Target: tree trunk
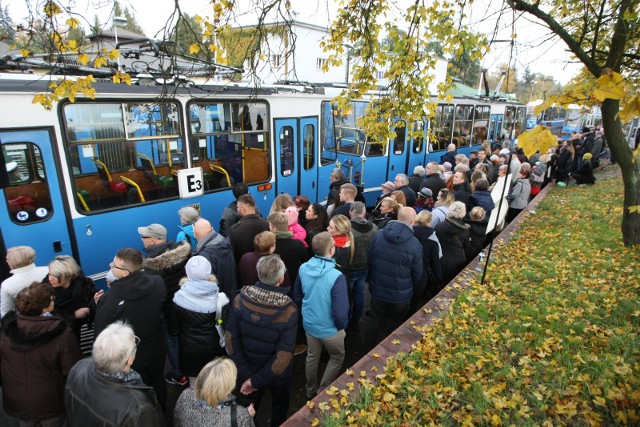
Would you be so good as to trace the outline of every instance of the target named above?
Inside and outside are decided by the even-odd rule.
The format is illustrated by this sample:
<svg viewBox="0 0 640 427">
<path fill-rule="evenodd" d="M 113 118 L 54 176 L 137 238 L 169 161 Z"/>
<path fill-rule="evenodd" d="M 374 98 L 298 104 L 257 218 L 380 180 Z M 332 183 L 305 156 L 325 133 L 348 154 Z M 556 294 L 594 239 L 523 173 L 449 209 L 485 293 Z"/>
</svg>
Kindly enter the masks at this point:
<svg viewBox="0 0 640 427">
<path fill-rule="evenodd" d="M 637 209 L 633 212 L 630 211 L 630 207 L 640 205 L 640 159 L 633 163 L 633 152 L 629 146 L 622 131 L 622 125 L 620 121 L 617 117 L 619 110 L 619 101 L 610 99 L 606 99 L 602 104 L 601 110 L 606 139 L 613 155 L 619 166 L 621 168 L 624 186 L 624 201 L 622 222 L 621 227 L 624 245 L 629 247 L 640 244 L 640 213 Z"/>
</svg>

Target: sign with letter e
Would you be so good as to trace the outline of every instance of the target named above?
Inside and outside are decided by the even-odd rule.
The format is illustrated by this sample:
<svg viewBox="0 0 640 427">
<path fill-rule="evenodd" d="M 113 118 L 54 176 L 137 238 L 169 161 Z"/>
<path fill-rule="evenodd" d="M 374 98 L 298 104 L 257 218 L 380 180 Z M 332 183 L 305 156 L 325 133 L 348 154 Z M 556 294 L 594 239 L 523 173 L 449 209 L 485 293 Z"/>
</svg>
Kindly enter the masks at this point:
<svg viewBox="0 0 640 427">
<path fill-rule="evenodd" d="M 177 178 L 180 198 L 189 198 L 203 195 L 204 191 L 203 169 L 199 167 L 194 168 L 177 170 Z"/>
</svg>

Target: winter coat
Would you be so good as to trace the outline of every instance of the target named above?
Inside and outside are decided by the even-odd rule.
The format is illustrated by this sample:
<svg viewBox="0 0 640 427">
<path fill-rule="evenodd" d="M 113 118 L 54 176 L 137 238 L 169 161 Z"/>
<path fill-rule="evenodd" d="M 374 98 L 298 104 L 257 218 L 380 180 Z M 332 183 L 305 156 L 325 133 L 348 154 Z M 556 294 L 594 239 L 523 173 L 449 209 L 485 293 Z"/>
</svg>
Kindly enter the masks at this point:
<svg viewBox="0 0 640 427">
<path fill-rule="evenodd" d="M 35 281 L 41 281 L 43 277 L 48 276 L 48 267 L 37 267 L 34 263 L 26 266 L 11 270 L 12 276 L 4 280 L 0 288 L 0 317 L 4 317 L 9 312 L 15 310 L 15 300 L 19 292 L 30 285 Z"/>
<path fill-rule="evenodd" d="M 254 421 L 245 407 L 236 404 L 234 395 L 229 395 L 223 402 L 219 402 L 218 406 L 213 408 L 196 399 L 194 389 L 188 388 L 180 394 L 176 404 L 174 414 L 174 427 L 228 427 L 232 425 L 231 420 L 231 411 L 235 406 L 237 427 L 254 427 Z"/>
<path fill-rule="evenodd" d="M 488 221 L 488 216 L 482 221 L 475 221 L 468 219 L 465 220 L 465 224 L 469 225 L 470 238 L 469 245 L 466 251 L 467 262 L 471 262 L 480 252 L 483 248 L 486 237 L 486 232 Z"/>
<path fill-rule="evenodd" d="M 388 212 L 390 213 L 381 214 L 373 219 L 373 224 L 375 224 L 379 230 L 383 229 L 391 220 L 397 220 L 397 213 L 395 212 Z"/>
<path fill-rule="evenodd" d="M 469 226 L 461 221 L 453 218 L 447 218 L 435 227 L 436 233 L 442 249 L 443 255 L 441 262 L 443 278 L 445 284 L 452 280 L 464 267 L 467 263 L 466 252 L 468 248 L 470 240 Z"/>
<path fill-rule="evenodd" d="M 241 219 L 241 217 L 237 210 L 237 200 L 231 203 L 224 209 L 220 219 L 219 228 L 219 233 L 223 236 L 227 238 L 229 229 Z"/>
<path fill-rule="evenodd" d="M 299 276 L 294 287 L 294 300 L 301 309 L 304 329 L 310 335 L 319 339 L 333 337 L 337 332 L 346 328 L 349 317 L 349 307 L 346 277 L 337 270 L 335 259 L 315 256 L 301 267 Z"/>
<path fill-rule="evenodd" d="M 444 221 L 448 212 L 448 207 L 446 206 L 438 206 L 433 208 L 432 213 L 432 226 L 435 230 L 435 228 L 439 223 Z"/>
<path fill-rule="evenodd" d="M 495 205 L 490 192 L 488 191 L 475 191 L 470 194 L 467 206 L 467 212 L 470 212 L 474 207 L 479 206 L 483 208 L 485 212 L 487 219 L 490 215 L 492 210 L 494 209 Z"/>
<path fill-rule="evenodd" d="M 454 195 L 455 200 L 461 202 L 466 205 L 467 205 L 469 197 L 471 192 L 469 184 L 466 180 L 464 183 L 458 184 L 453 185 Z"/>
<path fill-rule="evenodd" d="M 238 287 L 237 285 L 236 264 L 233 249 L 228 238 L 224 237 L 218 233 L 212 231 L 199 242 L 195 250 L 192 254 L 193 256 L 200 255 L 205 257 L 210 263 L 212 268 L 212 272 L 217 278 L 220 291 L 225 293 L 231 299 L 237 292 Z"/>
<path fill-rule="evenodd" d="M 178 226 L 179 230 L 176 237 L 176 243 L 181 243 L 179 242 L 185 241 L 189 243 L 191 247 L 191 250 L 195 250 L 197 243 L 194 232 L 193 224 L 187 224 Z"/>
<path fill-rule="evenodd" d="M 445 163 L 445 162 L 449 162 L 452 165 L 456 165 L 455 158 L 456 155 L 458 154 L 456 150 L 452 151 L 448 151 L 442 156 L 439 164 L 441 165 Z"/>
<path fill-rule="evenodd" d="M 149 274 L 143 271 L 139 271 L 111 283 L 109 292 L 105 293 L 99 300 L 94 323 L 94 332 L 96 337 L 109 325 L 118 320 L 125 321 L 131 325 L 140 340 L 137 350 L 136 357 L 132 366 L 137 371 L 142 372 L 143 368 L 154 362 L 159 357 L 164 357 L 165 349 L 162 321 L 166 292 L 165 285 L 159 276 Z"/>
<path fill-rule="evenodd" d="M 298 240 L 302 242 L 305 248 L 309 247 L 306 241 L 306 231 L 302 225 L 301 225 L 297 222 L 295 222 L 295 223 L 288 226 L 288 231 L 292 233 L 292 238 Z"/>
<path fill-rule="evenodd" d="M 191 255 L 191 246 L 186 242 L 180 244 L 169 241 L 162 244 L 148 247 L 146 250 L 148 257 L 143 260 L 143 268 L 147 273 L 159 275 L 162 279 L 166 288 L 166 299 L 164 305 L 164 315 L 167 316 L 171 308 L 173 296 L 179 290 L 179 282 L 186 275 L 185 270 L 185 266 Z"/>
<path fill-rule="evenodd" d="M 529 180 L 526 178 L 519 178 L 516 182 L 512 188 L 508 197 L 509 202 L 509 207 L 515 209 L 523 209 L 527 206 L 529 202 L 529 198 L 531 191 L 531 186 Z"/>
<path fill-rule="evenodd" d="M 390 221 L 388 225 L 376 234 L 369 250 L 368 259 L 369 270 L 368 281 L 371 295 L 380 300 L 392 303 L 401 303 L 412 299 L 415 287 L 419 286 L 423 273 L 422 245 L 414 236 L 412 228 L 408 225 L 399 221 Z"/>
<path fill-rule="evenodd" d="M 301 241 L 292 238 L 292 233 L 280 231 L 276 231 L 276 247 L 274 253 L 279 255 L 284 263 L 287 270 L 285 277 L 284 287 L 290 288 L 296 280 L 300 266 L 308 259 L 308 252 Z"/>
<path fill-rule="evenodd" d="M 422 226 L 414 226 L 413 229 L 415 238 L 422 244 L 422 250 L 424 266 L 424 270 L 421 282 L 423 286 L 427 286 L 428 284 L 427 262 L 437 281 L 437 286 L 442 286 L 442 274 L 440 258 L 442 254 L 441 247 L 434 230 L 432 227 Z"/>
<path fill-rule="evenodd" d="M 351 230 L 354 240 L 354 255 L 350 267 L 350 271 L 361 271 L 367 269 L 368 264 L 367 263 L 368 251 L 375 235 L 378 230 L 377 226 L 363 218 L 355 218 L 350 220 L 351 222 Z"/>
<path fill-rule="evenodd" d="M 254 286 L 243 288 L 233 302 L 228 318 L 225 332 L 227 353 L 236 364 L 239 382 L 243 382 L 250 378 L 253 386 L 258 389 L 282 379 L 291 377 L 293 373 L 293 352 L 296 344 L 298 317 L 298 308 L 287 295 L 290 289 L 266 285 L 259 282 Z"/>
<path fill-rule="evenodd" d="M 416 174 L 415 174 L 409 177 L 409 187 L 416 193 L 421 190 L 422 187 L 420 187 L 423 180 L 423 177 Z"/>
<path fill-rule="evenodd" d="M 73 332 L 64 320 L 55 316 L 25 316 L 11 311 L 2 321 L 2 332 L 0 336 L 0 371 L 2 380 L 3 408 L 8 415 L 27 421 L 41 421 L 61 415 L 65 412 L 63 395 L 66 378 L 74 364 L 81 358 L 79 344 Z"/>
<path fill-rule="evenodd" d="M 408 185 L 404 185 L 404 186 L 398 188 L 398 190 L 402 191 L 405 197 L 406 201 L 406 206 L 411 207 L 415 206 L 416 202 L 416 194 Z"/>
<path fill-rule="evenodd" d="M 438 173 L 433 173 L 435 174 L 425 175 L 424 179 L 421 185 L 422 188 L 426 187 L 431 190 L 435 201 L 437 201 L 438 195 L 441 189 L 445 187 L 446 183 L 440 176 Z M 455 162 L 451 163 L 455 165 Z"/>
<path fill-rule="evenodd" d="M 92 279 L 86 277 L 81 271 L 79 276 L 72 280 L 70 286 L 66 289 L 62 287 L 58 287 L 54 288 L 54 292 L 55 302 L 52 314 L 56 315 L 64 319 L 72 329 L 79 341 L 81 329 L 84 324 L 92 324 L 95 316 L 96 306 L 93 296 L 97 291 L 96 287 Z M 77 319 L 75 316 L 75 311 L 81 308 L 89 308 L 90 312 L 87 317 Z M 48 275 L 42 279 L 42 283 L 49 283 Z"/>
<path fill-rule="evenodd" d="M 240 288 L 253 285 L 259 280 L 257 272 L 257 263 L 262 256 L 265 256 L 254 252 L 250 252 L 243 255 L 238 265 L 238 274 L 239 284 Z"/>
<path fill-rule="evenodd" d="M 345 180 L 342 180 L 331 183 L 330 186 L 329 192 L 327 198 L 327 206 L 332 203 L 337 194 L 340 192 L 340 187 L 344 184 L 348 183 L 349 182 Z"/>
<path fill-rule="evenodd" d="M 568 175 L 573 169 L 573 159 L 571 159 L 571 153 L 565 146 L 561 150 L 556 162 L 556 174 L 555 172 L 556 181 L 561 182 L 566 182 L 568 179 Z"/>
<path fill-rule="evenodd" d="M 166 425 L 162 410 L 152 388 L 145 385 L 140 378 L 125 381 L 114 376 L 105 374 L 98 371 L 93 358 L 88 358 L 77 363 L 70 372 L 65 391 L 65 398 L 69 427 L 104 426 L 143 427 L 161 427 Z"/>
<path fill-rule="evenodd" d="M 312 247 L 312 243 L 313 239 L 317 234 L 321 232 L 326 231 L 326 226 L 325 228 L 321 228 L 318 220 L 310 220 L 305 227 L 305 229 L 307 234 L 305 240 L 308 246 L 307 248 L 309 256 L 313 256 Z"/>
<path fill-rule="evenodd" d="M 250 214 L 242 217 L 239 222 L 238 222 L 231 227 L 228 232 L 228 237 L 234 252 L 235 260 L 239 262 L 240 258 L 245 254 L 254 250 L 254 243 L 253 241 L 256 235 L 264 231 L 269 231 L 269 224 L 267 220 L 256 214 Z"/>
</svg>

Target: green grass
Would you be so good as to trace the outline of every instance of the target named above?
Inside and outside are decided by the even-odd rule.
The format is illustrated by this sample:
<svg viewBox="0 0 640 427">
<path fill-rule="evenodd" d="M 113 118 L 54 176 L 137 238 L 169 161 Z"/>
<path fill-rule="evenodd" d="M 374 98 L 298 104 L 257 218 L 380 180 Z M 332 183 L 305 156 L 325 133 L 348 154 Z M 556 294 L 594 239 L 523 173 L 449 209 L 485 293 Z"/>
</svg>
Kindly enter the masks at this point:
<svg viewBox="0 0 640 427">
<path fill-rule="evenodd" d="M 622 185 L 620 177 L 600 181 L 593 187 L 552 188 L 534 214 L 528 217 L 508 244 L 494 255 L 483 287 L 478 280 L 459 296 L 449 312 L 432 326 L 422 327 L 423 337 L 412 352 L 389 359 L 385 372 L 368 373 L 357 396 L 342 402 L 335 400 L 323 409 L 320 422 L 330 426 L 347 424 L 381 426 L 420 425 L 640 425 L 640 405 L 640 249 L 623 247 L 621 239 Z"/>
</svg>

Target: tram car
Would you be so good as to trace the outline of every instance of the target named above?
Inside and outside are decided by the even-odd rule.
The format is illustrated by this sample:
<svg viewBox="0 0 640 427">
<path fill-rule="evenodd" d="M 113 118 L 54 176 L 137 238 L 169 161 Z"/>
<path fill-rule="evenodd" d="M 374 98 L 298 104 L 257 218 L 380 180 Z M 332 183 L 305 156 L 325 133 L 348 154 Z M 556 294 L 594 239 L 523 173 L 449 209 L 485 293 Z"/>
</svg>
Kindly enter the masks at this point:
<svg viewBox="0 0 640 427">
<path fill-rule="evenodd" d="M 58 254 L 73 255 L 87 275 L 97 281 L 105 277 L 114 254 L 122 247 L 142 248 L 136 228 L 151 223 L 162 223 L 169 232 L 168 239 L 174 239 L 179 225 L 178 209 L 187 205 L 198 204 L 202 215 L 216 227 L 223 209 L 234 200 L 231 189 L 235 183 L 246 182 L 261 212 L 268 212 L 275 195 L 282 193 L 306 195 L 312 202 L 324 202 L 328 193 L 331 170 L 341 166 L 350 182 L 363 186 L 366 203 L 371 206 L 382 191 L 380 185 L 400 173 L 411 173 L 416 165 L 439 160 L 452 142 L 462 154 L 478 148 L 484 139 L 499 135 L 515 138 L 525 125 L 525 107 L 515 103 L 456 98 L 449 104 L 438 105 L 434 119 L 395 127 L 395 138 L 384 145 L 373 141 L 357 125 L 358 116 L 365 113 L 367 102 L 354 102 L 349 111 L 336 111 L 328 93 L 308 93 L 299 86 L 276 86 L 256 89 L 235 84 L 172 87 L 169 94 L 165 85 L 118 85 L 101 81 L 95 82 L 96 98 L 61 99 L 49 112 L 33 101 L 35 93 L 47 91 L 48 77 L 5 73 L 0 74 L 0 99 L 4 107 L 0 122 L 0 141 L 9 182 L 0 193 L 1 249 L 24 244 L 36 249 L 38 265 L 45 265 Z M 193 198 L 179 192 L 179 182 L 185 171 L 199 171 L 201 191 Z M 421 131 L 420 138 L 408 138 L 408 127 Z"/>
</svg>

